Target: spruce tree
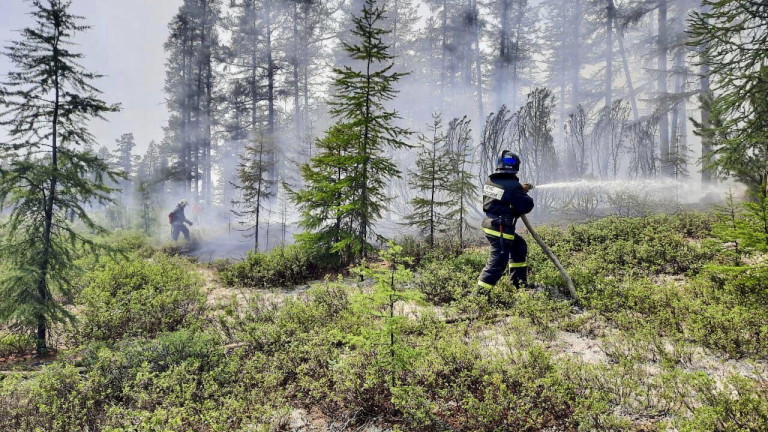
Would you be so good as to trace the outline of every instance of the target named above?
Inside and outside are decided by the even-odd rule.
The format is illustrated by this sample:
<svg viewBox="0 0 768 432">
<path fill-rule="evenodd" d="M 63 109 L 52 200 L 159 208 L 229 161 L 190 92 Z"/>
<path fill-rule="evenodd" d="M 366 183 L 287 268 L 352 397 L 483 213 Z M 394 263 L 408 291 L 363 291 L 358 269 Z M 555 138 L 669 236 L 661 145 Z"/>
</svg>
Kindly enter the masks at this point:
<svg viewBox="0 0 768 432">
<path fill-rule="evenodd" d="M 133 181 L 134 167 L 137 163 L 133 154 L 133 150 L 136 146 L 133 133 L 126 133 L 116 140 L 116 146 L 114 159 L 116 162 L 116 167 L 125 177 L 118 182 L 119 195 L 119 203 L 117 203 L 120 210 L 120 218 L 118 226 L 125 229 L 128 225 L 128 218 L 130 211 L 133 191 L 131 189 L 133 185 Z"/>
<path fill-rule="evenodd" d="M 237 170 L 239 183 L 234 186 L 240 193 L 239 199 L 232 202 L 237 206 L 238 210 L 233 210 L 234 214 L 240 218 L 243 225 L 250 225 L 248 230 L 254 238 L 254 251 L 259 252 L 259 230 L 261 219 L 261 212 L 266 201 L 275 195 L 274 189 L 275 181 L 270 179 L 269 173 L 272 166 L 271 161 L 272 146 L 269 137 L 262 136 L 257 143 L 245 147 L 245 151 Z"/>
<path fill-rule="evenodd" d="M 110 190 L 103 182 L 107 178 L 114 180 L 117 173 L 111 170 L 106 162 L 87 150 L 94 140 L 87 128 L 89 121 L 118 110 L 118 106 L 108 104 L 100 99 L 100 92 L 90 83 L 100 76 L 81 67 L 83 55 L 72 50 L 74 35 L 89 28 L 79 23 L 80 18 L 69 13 L 70 0 L 33 0 L 31 4 L 34 26 L 21 30 L 21 40 L 12 42 L 5 53 L 16 69 L 9 73 L 0 93 L 0 126 L 7 128 L 8 141 L 2 144 L 0 154 L 4 162 L 0 178 L 0 202 L 10 210 L 9 218 L 3 225 L 4 236 L 0 250 L 0 256 L 10 270 L 0 281 L 0 321 L 35 330 L 38 354 L 47 352 L 46 341 L 50 324 L 71 318 L 58 301 L 71 295 L 69 280 L 76 252 L 83 247 L 98 247 L 91 238 L 76 230 L 70 221 L 73 213 L 90 232 L 104 232 L 92 220 L 87 211 L 90 202 L 107 200 Z"/>
<path fill-rule="evenodd" d="M 408 146 L 403 140 L 410 132 L 394 124 L 399 118 L 398 113 L 386 107 L 386 103 L 392 100 L 397 92 L 393 87 L 405 74 L 392 71 L 394 58 L 381 38 L 388 33 L 380 26 L 385 12 L 372 0 L 365 0 L 361 14 L 353 18 L 354 27 L 351 33 L 356 41 L 349 43 L 343 42 L 344 49 L 352 61 L 352 65 L 334 69 L 335 79 L 335 93 L 331 105 L 331 113 L 337 120 L 331 140 L 336 151 L 345 155 L 343 161 L 333 161 L 344 167 L 337 181 L 350 186 L 340 198 L 321 190 L 312 181 L 326 182 L 327 178 L 314 178 L 328 169 L 320 165 L 322 161 L 335 156 L 325 151 L 313 158 L 302 172 L 307 188 L 319 194 L 296 194 L 298 206 L 311 213 L 313 207 L 328 208 L 327 199 L 346 201 L 344 206 L 335 210 L 336 218 L 344 221 L 356 237 L 340 239 L 333 247 L 333 251 L 350 250 L 360 258 L 365 258 L 370 247 L 369 238 L 382 238 L 373 231 L 373 224 L 380 216 L 386 200 L 386 180 L 400 175 L 399 169 L 385 154 L 386 150 L 402 148 Z M 302 225 L 311 226 L 316 224 L 315 216 L 311 216 Z"/>
<path fill-rule="evenodd" d="M 720 136 L 724 139 L 714 144 L 711 152 L 703 156 L 707 166 L 723 174 L 732 175 L 749 186 L 753 192 L 759 192 L 760 200 L 768 197 L 768 114 L 766 95 L 768 89 L 768 28 L 768 9 L 763 2 L 721 1 L 703 0 L 702 11 L 691 13 L 689 34 L 692 38 L 690 44 L 699 48 L 701 61 L 712 79 L 712 91 L 714 96 L 709 107 L 719 118 L 719 124 L 704 124 L 699 133 L 704 137 Z"/>
<path fill-rule="evenodd" d="M 170 34 L 164 46 L 167 53 L 165 88 L 169 116 L 165 140 L 175 148 L 174 173 L 180 189 L 176 191 L 184 196 L 192 193 L 195 200 L 204 199 L 209 206 L 212 198 L 212 165 L 213 127 L 217 120 L 217 91 L 218 72 L 215 61 L 221 50 L 218 33 L 221 17 L 221 0 L 184 0 L 169 25 Z"/>
<path fill-rule="evenodd" d="M 300 190 L 288 189 L 289 194 L 300 209 L 300 219 L 299 226 L 307 231 L 296 236 L 298 241 L 306 246 L 333 254 L 343 263 L 349 263 L 356 253 L 353 249 L 357 236 L 352 227 L 352 215 L 350 203 L 357 192 L 351 178 L 357 163 L 349 144 L 358 135 L 346 124 L 331 126 L 322 139 L 316 141 L 317 154 L 308 162 L 299 168 L 305 187 Z"/>
<path fill-rule="evenodd" d="M 422 234 L 426 234 L 426 240 L 432 249 L 434 246 L 435 236 L 443 221 L 442 210 L 451 202 L 446 196 L 448 181 L 451 175 L 447 149 L 445 145 L 445 136 L 442 130 L 442 120 L 439 113 L 434 113 L 433 122 L 428 127 L 430 136 L 424 135 L 419 136 L 421 147 L 419 158 L 415 163 L 417 170 L 411 171 L 409 184 L 423 196 L 412 197 L 411 204 L 415 212 L 405 218 L 409 223 L 420 228 Z"/>
<path fill-rule="evenodd" d="M 448 150 L 449 179 L 447 189 L 450 204 L 446 216 L 449 220 L 453 230 L 458 239 L 458 247 L 463 248 L 465 244 L 465 231 L 470 228 L 469 211 L 475 204 L 477 189 L 471 169 L 472 162 L 471 153 L 471 135 L 470 120 L 465 116 L 461 118 L 454 118 L 449 124 L 446 139 Z"/>
</svg>

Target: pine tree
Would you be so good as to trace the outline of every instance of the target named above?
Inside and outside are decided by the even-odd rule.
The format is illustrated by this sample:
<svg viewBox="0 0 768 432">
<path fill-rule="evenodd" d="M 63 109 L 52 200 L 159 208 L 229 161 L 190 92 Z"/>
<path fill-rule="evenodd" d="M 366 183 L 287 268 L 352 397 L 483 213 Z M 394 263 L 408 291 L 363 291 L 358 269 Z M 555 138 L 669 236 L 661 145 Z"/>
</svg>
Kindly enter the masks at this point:
<svg viewBox="0 0 768 432">
<path fill-rule="evenodd" d="M 519 152 L 524 165 L 523 169 L 528 177 L 533 179 L 535 185 L 551 180 L 558 174 L 558 163 L 554 145 L 554 139 L 552 135 L 552 114 L 554 110 L 554 98 L 551 91 L 545 88 L 536 88 L 528 94 L 526 104 L 517 112 L 517 131 L 519 143 Z"/>
<path fill-rule="evenodd" d="M 616 178 L 618 174 L 621 162 L 621 152 L 624 147 L 624 142 L 630 111 L 628 104 L 620 99 L 615 99 L 611 107 L 604 107 L 598 115 L 598 120 L 593 129 L 593 133 L 598 141 L 606 144 L 608 152 L 608 171 L 612 178 Z"/>
<path fill-rule="evenodd" d="M 249 225 L 248 229 L 250 235 L 254 237 L 254 251 L 259 252 L 259 231 L 261 219 L 261 212 L 265 207 L 265 202 L 276 194 L 273 189 L 276 182 L 270 179 L 271 158 L 272 146 L 269 137 L 262 136 L 257 143 L 245 147 L 245 152 L 237 169 L 239 182 L 235 187 L 240 193 L 240 198 L 232 202 L 239 210 L 233 210 L 233 214 L 240 218 L 243 225 Z"/>
<path fill-rule="evenodd" d="M 501 151 L 507 148 L 511 139 L 511 128 L 514 120 L 506 105 L 502 105 L 497 112 L 489 114 L 483 127 L 480 145 L 480 180 L 484 182 L 488 175 L 494 171 L 497 158 Z"/>
<path fill-rule="evenodd" d="M 83 148 L 93 144 L 93 138 L 87 128 L 89 121 L 118 110 L 118 106 L 108 104 L 100 99 L 100 92 L 90 83 L 100 76 L 81 67 L 82 54 L 71 51 L 75 34 L 88 29 L 69 10 L 71 2 L 66 0 L 32 0 L 31 5 L 35 25 L 21 30 L 21 40 L 15 41 L 7 48 L 6 55 L 17 69 L 9 73 L 0 93 L 0 102 L 4 109 L 0 114 L 0 126 L 6 127 L 9 141 L 2 145 L 3 170 L 0 174 L 0 202 L 11 209 L 9 219 L 3 226 L 4 233 L 0 255 L 11 270 L 0 282 L 0 320 L 29 328 L 36 328 L 37 352 L 47 352 L 47 335 L 50 324 L 68 319 L 70 315 L 56 300 L 71 296 L 70 276 L 76 251 L 83 247 L 98 247 L 91 238 L 76 230 L 70 222 L 72 213 L 91 232 L 104 232 L 92 220 L 86 210 L 90 202 L 107 200 L 110 190 L 104 183 L 105 178 L 115 179 L 117 174 L 109 168 L 107 163 Z"/>
<path fill-rule="evenodd" d="M 701 63 L 707 67 L 712 80 L 712 109 L 720 118 L 721 124 L 703 125 L 707 128 L 699 132 L 706 137 L 716 135 L 724 138 L 720 143 L 712 143 L 712 152 L 704 155 L 710 166 L 725 174 L 732 175 L 749 186 L 764 199 L 768 196 L 768 102 L 765 95 L 768 90 L 768 37 L 768 9 L 763 2 L 748 2 L 703 0 L 703 11 L 693 13 L 690 22 L 691 44 L 700 48 Z"/>
<path fill-rule="evenodd" d="M 346 123 L 330 127 L 324 137 L 316 142 L 317 153 L 305 164 L 301 166 L 300 170 L 305 187 L 299 191 L 288 187 L 289 196 L 300 208 L 300 227 L 306 230 L 296 236 L 300 244 L 335 255 L 341 263 L 349 263 L 355 254 L 356 233 L 353 229 L 352 220 L 351 202 L 357 192 L 351 178 L 357 165 L 357 160 L 352 153 L 350 142 L 359 137 Z"/>
<path fill-rule="evenodd" d="M 166 141 L 172 144 L 176 151 L 174 174 L 180 183 L 180 190 L 175 191 L 185 196 L 192 192 L 195 201 L 203 198 L 209 206 L 212 198 L 212 167 L 213 127 L 215 120 L 215 90 L 217 75 L 214 60 L 219 50 L 218 28 L 220 19 L 221 0 L 184 0 L 178 12 L 169 25 L 170 33 L 164 46 L 169 58 L 166 68 L 165 91 L 167 95 L 167 104 L 170 115 L 166 132 Z"/>
<path fill-rule="evenodd" d="M 333 136 L 329 137 L 334 152 L 326 151 L 313 158 L 301 172 L 308 189 L 316 191 L 320 195 L 306 194 L 296 195 L 298 205 L 311 213 L 314 206 L 327 207 L 328 197 L 347 201 L 343 207 L 334 211 L 336 217 L 348 224 L 348 229 L 356 233 L 355 239 L 339 239 L 332 249 L 336 252 L 350 250 L 361 259 L 367 257 L 370 238 L 382 239 L 373 231 L 373 224 L 380 217 L 386 201 L 386 183 L 389 178 L 400 176 L 400 170 L 385 154 L 386 150 L 403 148 L 409 146 L 402 140 L 411 132 L 394 124 L 399 118 L 398 112 L 387 108 L 385 104 L 394 98 L 397 92 L 393 87 L 405 74 L 391 71 L 393 67 L 393 58 L 382 38 L 388 32 L 379 26 L 384 16 L 384 10 L 377 6 L 375 0 L 365 0 L 361 14 L 353 18 L 354 28 L 351 32 L 356 41 L 351 43 L 343 42 L 344 49 L 353 61 L 353 66 L 334 68 L 335 80 L 335 95 L 331 103 L 331 113 L 337 120 L 336 126 L 331 129 Z M 350 187 L 339 198 L 318 189 L 311 181 L 326 182 L 322 175 L 328 168 L 319 166 L 321 160 L 332 159 L 337 151 L 346 159 L 333 162 L 342 168 L 337 181 Z M 315 215 L 309 215 L 302 225 L 319 227 Z"/>
<path fill-rule="evenodd" d="M 397 386 L 399 372 L 405 370 L 412 364 L 418 353 L 416 349 L 409 345 L 403 335 L 407 318 L 398 312 L 396 308 L 397 304 L 406 302 L 423 303 L 423 294 L 416 290 L 408 288 L 407 284 L 412 280 L 413 276 L 407 266 L 411 264 L 410 259 L 404 256 L 402 246 L 390 243 L 387 249 L 382 251 L 381 258 L 389 265 L 379 268 L 370 268 L 363 266 L 357 269 L 362 277 L 367 276 L 375 281 L 370 294 L 363 294 L 353 300 L 353 304 L 360 312 L 381 319 L 383 325 L 376 326 L 358 336 L 349 337 L 351 343 L 370 349 L 377 354 L 374 360 L 388 373 L 391 387 Z"/>
<path fill-rule="evenodd" d="M 136 163 L 133 151 L 136 145 L 134 141 L 134 137 L 132 133 L 126 133 L 116 140 L 116 148 L 114 154 L 114 159 L 116 163 L 116 167 L 125 177 L 119 181 L 117 186 L 119 190 L 119 201 L 117 204 L 120 208 L 120 216 L 119 226 L 125 229 L 128 225 L 128 220 L 133 192 L 131 189 L 133 184 L 134 167 Z"/>
<path fill-rule="evenodd" d="M 446 159 L 447 149 L 445 145 L 445 136 L 442 130 L 442 120 L 439 113 L 433 113 L 433 123 L 427 126 L 431 136 L 423 135 L 418 136 L 421 146 L 419 158 L 415 163 L 417 170 L 411 171 L 409 185 L 424 195 L 412 198 L 413 213 L 405 218 L 409 223 L 420 228 L 422 234 L 426 234 L 426 240 L 432 249 L 434 245 L 436 233 L 440 228 L 443 222 L 442 209 L 452 202 L 446 198 L 446 190 L 447 182 L 451 175 L 449 166 Z"/>
<path fill-rule="evenodd" d="M 160 146 L 152 140 L 149 145 L 145 154 L 137 164 L 137 169 L 135 190 L 140 206 L 140 212 L 141 226 L 145 234 L 149 235 L 156 226 L 157 222 L 156 213 L 162 204 L 159 199 L 164 194 L 165 190 L 164 182 L 168 178 L 167 167 L 163 162 L 164 158 Z"/>
<path fill-rule="evenodd" d="M 471 225 L 469 210 L 473 206 L 477 193 L 477 187 L 473 180 L 474 176 L 471 171 L 472 160 L 471 155 L 471 131 L 469 119 L 465 116 L 461 118 L 455 118 L 449 122 L 446 138 L 448 150 L 447 158 L 449 169 L 449 181 L 446 187 L 450 201 L 453 205 L 449 206 L 446 216 L 450 221 L 452 229 L 458 240 L 458 247 L 463 249 L 465 242 L 465 232 Z"/>
</svg>

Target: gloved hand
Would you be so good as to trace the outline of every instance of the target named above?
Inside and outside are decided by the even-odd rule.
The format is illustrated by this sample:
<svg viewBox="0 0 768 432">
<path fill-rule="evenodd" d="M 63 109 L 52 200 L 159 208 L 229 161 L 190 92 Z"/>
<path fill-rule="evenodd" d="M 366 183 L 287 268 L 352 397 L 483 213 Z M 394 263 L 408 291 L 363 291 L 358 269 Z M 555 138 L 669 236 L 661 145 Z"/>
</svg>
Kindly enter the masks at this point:
<svg viewBox="0 0 768 432">
<path fill-rule="evenodd" d="M 529 192 L 530 190 L 534 189 L 534 185 L 530 183 L 524 183 L 523 182 L 522 187 L 525 192 Z"/>
<path fill-rule="evenodd" d="M 189 221 L 188 222 L 189 226 L 192 226 L 193 224 L 193 222 Z"/>
</svg>

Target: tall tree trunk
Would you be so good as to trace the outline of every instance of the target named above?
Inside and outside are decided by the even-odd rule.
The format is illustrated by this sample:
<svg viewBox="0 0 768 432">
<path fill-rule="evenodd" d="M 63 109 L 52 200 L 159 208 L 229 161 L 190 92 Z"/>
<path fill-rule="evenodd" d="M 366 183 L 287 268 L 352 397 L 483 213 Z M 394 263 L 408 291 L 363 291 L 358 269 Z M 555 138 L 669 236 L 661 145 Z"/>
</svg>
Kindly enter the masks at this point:
<svg viewBox="0 0 768 432">
<path fill-rule="evenodd" d="M 509 45 L 508 47 L 510 29 L 509 28 L 510 0 L 501 0 L 501 13 L 499 18 L 500 22 L 499 45 L 499 56 L 497 62 L 497 70 L 495 86 L 496 90 L 495 93 L 496 105 L 501 107 L 506 101 L 506 84 L 509 55 Z"/>
<path fill-rule="evenodd" d="M 474 17 L 473 21 L 474 55 L 474 59 L 476 72 L 476 87 L 478 111 L 478 124 L 484 117 L 483 86 L 483 80 L 481 62 L 482 64 L 480 42 L 480 31 L 479 12 L 476 0 L 473 0 L 473 13 Z"/>
<path fill-rule="evenodd" d="M 675 178 L 679 178 L 684 172 L 685 168 L 684 154 L 686 149 L 686 136 L 687 131 L 686 124 L 687 123 L 685 98 L 681 98 L 684 88 L 683 76 L 685 64 L 685 53 L 683 48 L 679 47 L 675 53 L 674 74 L 675 72 L 674 89 L 675 97 L 680 99 L 676 101 L 672 111 L 672 131 L 671 135 L 670 152 L 674 160 L 673 173 Z"/>
<path fill-rule="evenodd" d="M 275 102 L 275 75 L 276 67 L 273 56 L 272 23 L 272 17 L 271 2 L 265 2 L 266 8 L 266 29 L 265 27 L 266 41 L 267 71 L 267 90 L 268 112 L 268 122 L 267 127 L 268 135 L 268 139 L 271 145 L 275 144 L 276 121 Z M 276 171 L 277 167 L 276 154 L 273 147 L 268 155 L 269 173 L 271 179 L 276 178 Z"/>
<path fill-rule="evenodd" d="M 669 129 L 668 108 L 666 100 L 668 93 L 667 77 L 668 79 L 667 60 L 667 0 L 660 0 L 659 4 L 658 15 L 657 64 L 658 72 L 657 89 L 660 100 L 659 113 L 659 131 L 660 141 L 661 175 L 668 176 L 671 174 L 670 165 L 670 144 Z"/>
<path fill-rule="evenodd" d="M 713 98 L 713 94 L 711 87 L 709 75 L 710 71 L 708 66 L 705 61 L 703 51 L 701 55 L 700 84 L 700 121 L 701 127 L 705 130 L 711 126 L 711 113 L 710 109 Z M 713 151 L 713 147 L 712 138 L 709 133 L 704 132 L 701 137 L 701 152 L 702 160 L 704 160 L 705 156 Z M 712 169 L 702 166 L 701 173 L 701 178 L 703 183 L 711 183 L 715 181 L 715 174 Z"/>
<path fill-rule="evenodd" d="M 444 105 L 446 101 L 447 85 L 448 76 L 447 67 L 447 57 L 448 53 L 447 40 L 448 14 L 448 9 L 447 0 L 443 0 L 442 3 L 443 7 L 441 29 L 441 105 Z"/>
<path fill-rule="evenodd" d="M 367 258 L 367 251 L 366 242 L 368 233 L 367 231 L 369 219 L 368 210 L 368 165 L 369 157 L 368 153 L 369 149 L 370 132 L 369 128 L 371 120 L 371 108 L 370 104 L 371 100 L 370 92 L 371 84 L 371 60 L 369 59 L 366 66 L 366 90 L 364 111 L 365 121 L 362 140 L 362 154 L 363 158 L 362 171 L 361 198 L 362 208 L 360 234 L 361 260 Z"/>
<path fill-rule="evenodd" d="M 605 60 L 605 76 L 604 87 L 605 107 L 610 108 L 612 104 L 613 76 L 613 59 L 614 55 L 613 50 L 613 31 L 615 15 L 615 8 L 612 0 L 607 0 L 605 29 L 606 33 Z"/>
<path fill-rule="evenodd" d="M 298 1 L 294 0 L 293 5 L 292 17 L 293 23 L 293 40 L 292 79 L 294 110 L 294 135 L 297 139 L 298 142 L 302 135 L 302 124 L 301 111 L 299 103 L 300 99 L 299 68 L 300 33 L 298 26 L 299 15 L 298 10 Z"/>
<path fill-rule="evenodd" d="M 206 207 L 209 207 L 212 202 L 212 162 L 211 158 L 212 140 L 213 104 L 212 100 L 213 86 L 213 70 L 211 54 L 209 50 L 207 57 L 206 64 L 206 75 L 205 130 L 203 154 L 203 196 Z"/>
<path fill-rule="evenodd" d="M 260 220 L 260 213 L 262 193 L 263 177 L 264 174 L 263 169 L 264 141 L 263 136 L 259 141 L 259 152 L 258 167 L 257 167 L 259 178 L 257 184 L 255 216 L 254 237 L 254 251 L 259 252 L 259 242 Z"/>
<path fill-rule="evenodd" d="M 583 9 L 582 8 L 582 0 L 575 0 L 575 10 L 572 23 L 573 38 L 574 42 L 570 45 L 572 50 L 571 55 L 572 60 L 570 81 L 571 87 L 571 113 L 576 113 L 581 102 L 580 72 L 581 68 L 581 26 Z"/>
<path fill-rule="evenodd" d="M 58 125 L 60 109 L 60 97 L 61 91 L 60 84 L 59 43 L 61 30 L 57 25 L 53 47 L 53 59 L 54 75 L 53 84 L 54 96 L 53 111 L 51 123 L 52 128 L 51 141 L 51 175 L 49 179 L 49 186 L 44 209 L 44 222 L 42 258 L 38 268 L 39 276 L 37 287 L 39 299 L 39 304 L 43 309 L 49 301 L 48 275 L 50 268 L 50 263 L 52 252 L 52 233 L 54 209 L 56 198 L 56 191 L 58 180 Z M 47 353 L 47 321 L 45 316 L 42 312 L 37 316 L 36 347 L 37 353 L 41 355 Z"/>
<path fill-rule="evenodd" d="M 265 46 L 266 52 L 267 74 L 267 89 L 268 117 L 267 130 L 270 136 L 275 133 L 275 122 L 276 118 L 275 113 L 275 68 L 273 56 L 272 35 L 272 17 L 270 5 L 270 2 L 265 2 L 267 9 L 265 13 L 265 30 L 266 42 Z"/>
<path fill-rule="evenodd" d="M 639 119 L 639 113 L 636 94 L 630 70 L 624 43 L 623 33 L 619 31 L 618 23 L 614 20 L 621 58 L 626 81 L 627 81 L 628 91 L 628 97 L 630 101 L 633 117 L 633 122 L 637 123 Z"/>
<path fill-rule="evenodd" d="M 516 28 L 515 33 L 514 49 L 511 57 L 509 67 L 511 70 L 511 93 L 510 98 L 512 110 L 514 113 L 518 108 L 518 96 L 519 80 L 518 73 L 520 54 L 521 37 L 525 11 L 525 0 L 518 0 L 519 7 L 515 25 Z"/>
</svg>

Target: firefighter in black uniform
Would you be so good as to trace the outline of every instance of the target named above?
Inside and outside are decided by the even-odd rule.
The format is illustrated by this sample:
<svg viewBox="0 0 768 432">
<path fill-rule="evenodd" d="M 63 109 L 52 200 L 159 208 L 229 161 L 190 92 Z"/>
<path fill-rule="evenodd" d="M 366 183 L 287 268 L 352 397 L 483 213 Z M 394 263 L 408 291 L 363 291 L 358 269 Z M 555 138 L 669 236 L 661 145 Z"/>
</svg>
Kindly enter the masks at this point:
<svg viewBox="0 0 768 432">
<path fill-rule="evenodd" d="M 190 234 L 188 229 L 184 224 L 189 224 L 191 227 L 194 223 L 186 218 L 184 210 L 188 203 L 187 199 L 182 199 L 175 208 L 169 215 L 169 221 L 172 229 L 171 234 L 174 241 L 177 241 L 180 233 L 184 235 L 186 241 L 190 242 Z"/>
<path fill-rule="evenodd" d="M 496 171 L 490 175 L 483 189 L 483 210 L 486 215 L 482 223 L 483 230 L 490 244 L 490 253 L 488 261 L 480 276 L 478 283 L 482 288 L 489 289 L 494 287 L 508 268 L 512 283 L 518 288 L 527 284 L 527 244 L 524 239 L 515 233 L 515 225 L 519 217 L 530 212 L 534 206 L 533 200 L 527 193 L 534 187 L 528 183 L 521 184 L 517 176 L 520 166 L 520 157 L 512 152 L 505 149 L 497 160 Z"/>
</svg>

